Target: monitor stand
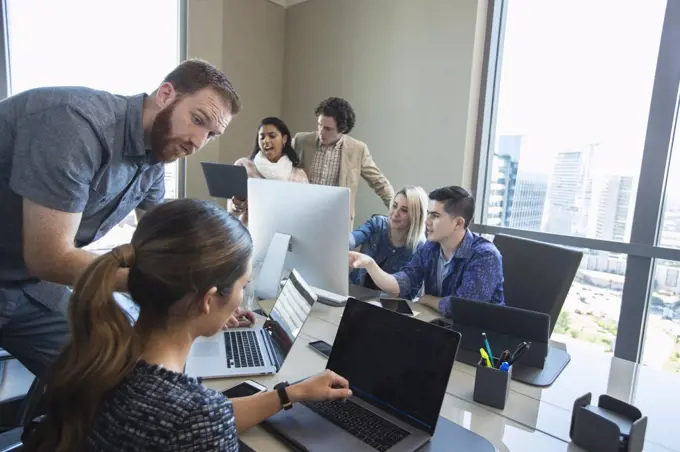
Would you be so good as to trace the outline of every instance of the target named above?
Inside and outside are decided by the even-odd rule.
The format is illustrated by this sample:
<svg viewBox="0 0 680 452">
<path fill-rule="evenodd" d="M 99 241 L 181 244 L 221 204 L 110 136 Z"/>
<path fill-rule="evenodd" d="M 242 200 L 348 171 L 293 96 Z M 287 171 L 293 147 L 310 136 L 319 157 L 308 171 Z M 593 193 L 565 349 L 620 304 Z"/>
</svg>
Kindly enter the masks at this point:
<svg viewBox="0 0 680 452">
<path fill-rule="evenodd" d="M 255 299 L 264 300 L 272 300 L 276 299 L 282 286 L 282 278 L 287 254 L 290 250 L 291 234 L 275 233 L 270 243 L 256 279 L 254 290 Z M 345 306 L 348 297 L 332 293 L 317 287 L 311 287 L 316 293 L 318 297 L 317 299 L 320 303 L 336 307 L 341 307 Z"/>
<path fill-rule="evenodd" d="M 266 300 L 272 300 L 277 298 L 279 292 L 281 279 L 290 243 L 291 237 L 289 234 L 276 233 L 272 239 L 269 246 L 258 276 L 256 282 L 254 290 L 254 294 L 257 299 Z"/>
</svg>

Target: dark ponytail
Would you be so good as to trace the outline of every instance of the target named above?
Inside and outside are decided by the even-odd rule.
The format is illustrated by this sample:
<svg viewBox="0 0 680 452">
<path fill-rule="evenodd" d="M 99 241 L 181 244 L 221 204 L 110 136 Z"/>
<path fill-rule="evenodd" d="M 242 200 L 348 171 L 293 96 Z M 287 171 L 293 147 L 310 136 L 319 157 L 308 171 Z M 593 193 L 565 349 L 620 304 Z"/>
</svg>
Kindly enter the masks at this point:
<svg viewBox="0 0 680 452">
<path fill-rule="evenodd" d="M 249 233 L 242 223 L 217 204 L 195 199 L 178 199 L 161 204 L 147 211 L 141 219 L 132 238 L 132 244 L 120 246 L 95 260 L 82 274 L 75 285 L 69 308 L 69 317 L 72 333 L 71 340 L 55 363 L 46 380 L 46 415 L 36 430 L 28 435 L 24 451 L 80 451 L 99 407 L 106 394 L 120 384 L 141 356 L 145 343 L 152 332 L 166 329 L 171 319 L 185 321 L 185 317 L 172 312 L 173 305 L 183 300 L 198 299 L 214 286 L 229 297 L 235 283 L 248 272 L 252 253 L 252 241 Z M 139 318 L 134 327 L 113 298 L 117 278 L 126 276 L 129 293 L 139 308 Z M 123 269 L 129 269 L 128 275 L 122 275 Z"/>
<path fill-rule="evenodd" d="M 119 384 L 134 365 L 141 353 L 141 346 L 130 320 L 118 305 L 113 296 L 121 269 L 131 267 L 135 259 L 134 245 L 128 244 L 116 248 L 110 252 L 99 257 L 82 273 L 74 287 L 69 306 L 69 319 L 72 338 L 53 366 L 53 370 L 46 380 L 46 400 L 48 408 L 45 419 L 39 426 L 22 450 L 29 451 L 50 451 L 63 452 L 80 450 L 86 433 L 103 396 L 110 390 Z M 39 445 L 30 440 L 39 437 Z"/>
</svg>

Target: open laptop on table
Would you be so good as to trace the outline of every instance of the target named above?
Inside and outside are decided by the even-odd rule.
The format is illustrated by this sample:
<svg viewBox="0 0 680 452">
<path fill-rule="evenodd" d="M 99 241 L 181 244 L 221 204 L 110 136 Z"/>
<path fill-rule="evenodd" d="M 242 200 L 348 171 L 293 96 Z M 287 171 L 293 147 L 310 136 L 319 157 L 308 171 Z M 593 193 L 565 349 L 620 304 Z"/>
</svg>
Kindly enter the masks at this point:
<svg viewBox="0 0 680 452">
<path fill-rule="evenodd" d="M 297 271 L 293 270 L 288 280 L 282 289 L 267 319 L 262 327 L 229 329 L 207 338 L 198 338 L 193 344 L 186 362 L 186 373 L 191 376 L 205 378 L 214 378 L 272 374 L 278 372 L 291 349 L 315 302 L 317 297 Z"/>
<path fill-rule="evenodd" d="M 264 425 L 303 450 L 324 450 L 355 451 L 413 451 L 424 445 L 433 436 L 460 340 L 460 334 L 350 297 L 345 308 L 328 362 L 327 367 L 348 379 L 353 395 L 347 401 L 301 402 L 289 410 L 280 412 L 266 421 Z"/>
</svg>

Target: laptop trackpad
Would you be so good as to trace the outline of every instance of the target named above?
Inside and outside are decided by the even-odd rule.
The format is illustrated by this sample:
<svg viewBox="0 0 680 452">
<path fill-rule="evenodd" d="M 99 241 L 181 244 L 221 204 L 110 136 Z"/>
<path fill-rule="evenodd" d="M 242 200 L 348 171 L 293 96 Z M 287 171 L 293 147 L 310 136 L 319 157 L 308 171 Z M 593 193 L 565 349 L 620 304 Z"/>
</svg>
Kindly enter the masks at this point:
<svg viewBox="0 0 680 452">
<path fill-rule="evenodd" d="M 220 355 L 220 348 L 217 342 L 213 341 L 195 341 L 191 348 L 191 355 L 196 358 L 206 358 L 218 356 Z"/>
<path fill-rule="evenodd" d="M 303 405 L 295 404 L 291 410 L 279 412 L 266 421 L 269 425 L 287 438 L 298 443 L 309 451 L 328 450 L 329 444 L 333 444 L 333 451 L 375 451 L 375 449 L 313 412 Z"/>
</svg>

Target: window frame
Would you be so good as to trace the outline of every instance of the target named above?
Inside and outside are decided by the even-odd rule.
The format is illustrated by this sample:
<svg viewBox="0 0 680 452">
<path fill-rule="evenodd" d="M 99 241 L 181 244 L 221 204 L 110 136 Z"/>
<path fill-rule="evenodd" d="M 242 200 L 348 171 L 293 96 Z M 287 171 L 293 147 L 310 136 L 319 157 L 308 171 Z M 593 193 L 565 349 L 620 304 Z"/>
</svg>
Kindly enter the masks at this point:
<svg viewBox="0 0 680 452">
<path fill-rule="evenodd" d="M 644 145 L 630 240 L 626 243 L 486 225 L 495 133 L 506 18 L 510 0 L 490 0 L 488 6 L 476 138 L 472 190 L 479 203 L 471 230 L 483 234 L 508 234 L 560 245 L 627 255 L 627 261 L 617 336 L 614 346 L 614 356 L 635 362 L 641 362 L 656 259 L 680 261 L 680 250 L 657 246 L 663 221 L 664 198 L 678 110 L 678 91 L 680 83 L 680 55 L 676 43 L 680 41 L 680 2 L 668 0 L 664 16 Z"/>
</svg>

